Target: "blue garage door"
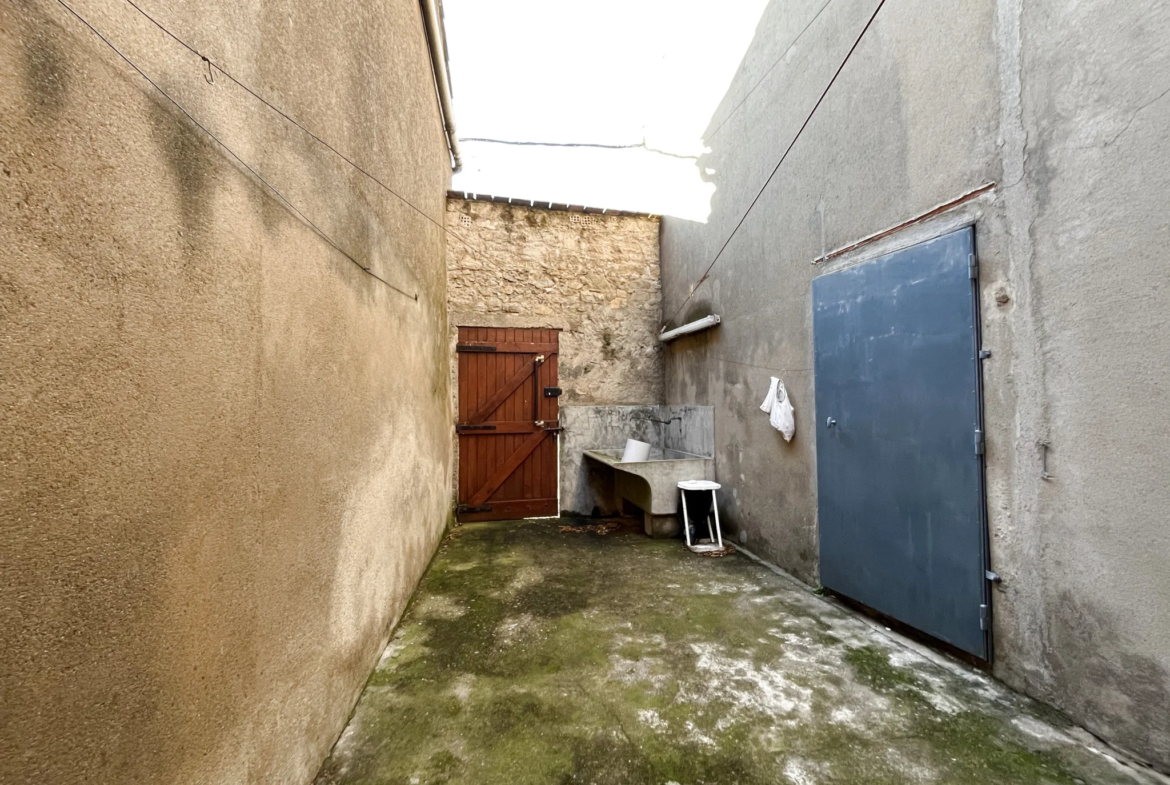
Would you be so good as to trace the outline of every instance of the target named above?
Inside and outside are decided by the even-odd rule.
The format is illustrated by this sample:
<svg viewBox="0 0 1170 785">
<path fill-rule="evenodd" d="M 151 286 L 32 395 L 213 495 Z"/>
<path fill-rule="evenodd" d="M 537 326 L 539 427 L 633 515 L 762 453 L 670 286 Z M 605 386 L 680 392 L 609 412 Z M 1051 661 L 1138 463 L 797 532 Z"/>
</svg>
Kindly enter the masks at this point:
<svg viewBox="0 0 1170 785">
<path fill-rule="evenodd" d="M 823 585 L 985 660 L 990 658 L 985 515 L 983 501 L 981 390 L 973 229 L 964 230 L 813 280 L 820 568 Z"/>
</svg>

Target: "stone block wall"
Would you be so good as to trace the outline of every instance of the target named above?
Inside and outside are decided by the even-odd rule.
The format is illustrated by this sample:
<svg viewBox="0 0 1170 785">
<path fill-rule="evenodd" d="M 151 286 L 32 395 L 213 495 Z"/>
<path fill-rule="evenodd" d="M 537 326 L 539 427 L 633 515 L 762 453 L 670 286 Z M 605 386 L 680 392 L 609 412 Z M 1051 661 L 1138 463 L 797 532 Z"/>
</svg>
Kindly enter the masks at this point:
<svg viewBox="0 0 1170 785">
<path fill-rule="evenodd" d="M 447 245 L 448 305 L 452 352 L 457 326 L 538 327 L 562 329 L 558 365 L 563 404 L 660 404 L 663 394 L 662 349 L 656 338 L 662 321 L 659 263 L 659 219 L 653 216 L 592 214 L 450 197 L 447 206 L 447 225 L 453 235 Z"/>
</svg>

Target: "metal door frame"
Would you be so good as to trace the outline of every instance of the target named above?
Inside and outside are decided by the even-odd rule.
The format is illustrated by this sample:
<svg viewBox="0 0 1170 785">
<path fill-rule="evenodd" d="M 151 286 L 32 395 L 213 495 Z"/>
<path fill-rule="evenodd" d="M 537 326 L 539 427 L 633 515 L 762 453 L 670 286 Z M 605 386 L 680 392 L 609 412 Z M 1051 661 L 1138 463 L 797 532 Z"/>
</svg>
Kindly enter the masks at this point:
<svg viewBox="0 0 1170 785">
<path fill-rule="evenodd" d="M 975 367 L 977 422 L 982 438 L 982 449 L 979 455 L 979 513 L 982 530 L 980 541 L 982 548 L 982 561 L 985 578 L 983 582 L 983 604 L 986 609 L 984 634 L 986 658 L 985 662 L 990 665 L 994 662 L 994 608 L 992 600 L 991 586 L 993 573 L 990 562 L 990 529 L 987 499 L 987 480 L 986 476 L 987 448 L 983 369 L 983 362 L 990 354 L 983 354 L 980 274 L 981 270 L 977 223 L 972 222 L 937 235 L 932 240 L 952 231 L 967 229 L 971 231 L 972 253 L 970 278 L 972 287 L 973 355 Z"/>
</svg>

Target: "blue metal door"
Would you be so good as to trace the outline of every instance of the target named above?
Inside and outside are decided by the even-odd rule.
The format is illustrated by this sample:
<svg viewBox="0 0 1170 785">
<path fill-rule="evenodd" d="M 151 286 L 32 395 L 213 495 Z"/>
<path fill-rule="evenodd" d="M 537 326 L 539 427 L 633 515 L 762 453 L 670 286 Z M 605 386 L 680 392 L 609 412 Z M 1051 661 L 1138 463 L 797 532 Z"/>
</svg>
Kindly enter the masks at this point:
<svg viewBox="0 0 1170 785">
<path fill-rule="evenodd" d="M 990 659 L 982 450 L 981 391 L 973 229 L 968 228 L 854 267 L 821 276 L 813 281 L 820 570 L 823 585 L 985 660 Z"/>
</svg>

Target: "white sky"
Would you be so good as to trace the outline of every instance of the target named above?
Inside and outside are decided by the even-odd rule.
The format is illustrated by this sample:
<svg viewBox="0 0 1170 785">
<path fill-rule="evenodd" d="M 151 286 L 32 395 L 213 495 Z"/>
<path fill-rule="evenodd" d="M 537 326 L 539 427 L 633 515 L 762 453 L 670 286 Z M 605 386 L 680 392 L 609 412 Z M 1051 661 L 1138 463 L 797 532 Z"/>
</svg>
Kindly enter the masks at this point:
<svg viewBox="0 0 1170 785">
<path fill-rule="evenodd" d="M 596 0 L 572 3 L 555 0 L 445 0 L 444 9 L 458 137 L 479 137 L 517 141 L 639 144 L 681 155 L 696 156 L 703 152 L 701 137 L 747 49 L 767 0 Z M 453 178 L 456 190 L 618 209 L 629 209 L 705 220 L 713 185 L 702 181 L 695 159 L 670 157 L 642 149 L 620 150 L 532 147 L 463 142 L 464 171 Z"/>
</svg>

